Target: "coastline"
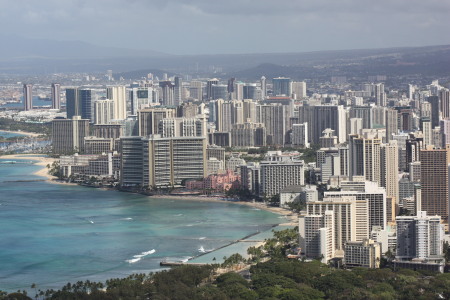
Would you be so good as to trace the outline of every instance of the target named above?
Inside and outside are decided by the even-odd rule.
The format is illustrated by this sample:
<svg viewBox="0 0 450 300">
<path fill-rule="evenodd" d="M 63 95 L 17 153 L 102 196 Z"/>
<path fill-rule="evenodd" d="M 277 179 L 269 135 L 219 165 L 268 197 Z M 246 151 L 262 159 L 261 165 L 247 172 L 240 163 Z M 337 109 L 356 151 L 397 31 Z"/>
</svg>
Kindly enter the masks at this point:
<svg viewBox="0 0 450 300">
<path fill-rule="evenodd" d="M 271 207 L 261 202 L 253 202 L 233 201 L 221 200 L 220 197 L 213 197 L 191 196 L 185 196 L 163 195 L 155 195 L 147 197 L 151 198 L 160 199 L 165 199 L 187 201 L 198 201 L 202 202 L 223 203 L 228 203 L 247 206 L 250 207 L 263 210 L 283 216 L 286 218 L 286 222 L 281 222 L 277 225 L 297 225 L 298 221 L 298 215 L 289 210 L 283 208 L 277 207 Z"/>
<path fill-rule="evenodd" d="M 33 173 L 33 175 L 38 175 L 36 176 L 44 177 L 47 181 L 52 183 L 56 183 L 53 179 L 57 178 L 56 177 L 49 174 L 46 166 L 53 163 L 53 162 L 57 160 L 57 159 L 49 157 L 39 156 L 33 156 L 37 154 L 11 154 L 9 155 L 4 155 L 0 156 L 0 159 L 6 159 L 11 160 L 18 159 L 36 161 L 38 161 L 33 164 L 43 167 L 41 169 Z"/>
<path fill-rule="evenodd" d="M 42 135 L 42 134 L 35 133 L 31 132 L 19 131 L 3 130 L 0 130 L 0 131 L 9 133 L 13 134 L 17 134 L 31 137 L 38 137 Z"/>
<path fill-rule="evenodd" d="M 221 197 L 192 196 L 186 195 L 187 196 L 171 195 L 154 195 L 147 197 L 157 199 L 165 199 L 185 201 L 196 201 L 222 203 L 229 203 L 246 206 L 271 212 L 285 217 L 286 221 L 279 224 L 280 225 L 297 225 L 298 219 L 298 215 L 289 210 L 283 208 L 267 206 L 265 203 L 259 202 L 254 202 L 232 201 L 222 200 Z M 58 160 L 55 158 L 39 156 L 33 156 L 36 154 L 14 154 L 10 155 L 6 155 L 0 156 L 1 159 L 19 159 L 37 161 L 35 165 L 42 166 L 42 168 L 32 174 L 45 178 L 47 182 L 55 184 L 72 185 L 78 185 L 75 183 L 71 183 L 56 181 L 56 177 L 49 174 L 46 166 Z"/>
<path fill-rule="evenodd" d="M 285 209 L 277 207 L 267 207 L 264 203 L 256 202 L 251 202 L 229 201 L 225 200 L 221 197 L 186 196 L 170 195 L 154 195 L 152 196 L 145 196 L 149 199 L 168 199 L 178 201 L 192 201 L 216 203 L 222 203 L 242 205 L 259 210 L 264 210 L 279 215 L 279 219 L 273 227 L 288 225 L 298 226 L 298 218 L 297 214 Z M 251 237 L 261 233 L 255 232 L 249 236 L 243 237 L 220 247 L 202 255 L 195 256 L 184 263 L 189 264 L 212 264 L 218 262 L 223 255 L 228 257 L 235 253 L 239 253 L 247 258 L 247 249 L 252 246 L 261 246 L 266 243 L 260 238 L 251 240 Z M 46 182 L 57 184 L 70 185 L 77 185 L 74 183 L 58 182 L 55 177 L 48 174 L 48 169 L 46 166 L 58 160 L 57 158 L 46 157 L 43 153 L 42 156 L 34 156 L 37 154 L 22 154 L 18 154 L 6 155 L 0 156 L 1 159 L 12 160 L 25 160 L 34 161 L 32 164 L 43 167 L 32 174 L 45 178 Z M 217 261 L 216 257 L 220 258 Z"/>
</svg>

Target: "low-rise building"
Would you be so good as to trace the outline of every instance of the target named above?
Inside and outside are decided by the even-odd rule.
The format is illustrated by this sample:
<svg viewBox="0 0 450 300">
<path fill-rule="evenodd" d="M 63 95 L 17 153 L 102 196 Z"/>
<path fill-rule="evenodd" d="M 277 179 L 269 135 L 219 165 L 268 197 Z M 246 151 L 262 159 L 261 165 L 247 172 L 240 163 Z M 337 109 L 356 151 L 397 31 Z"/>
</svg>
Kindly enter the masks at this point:
<svg viewBox="0 0 450 300">
<path fill-rule="evenodd" d="M 374 241 L 369 239 L 365 239 L 360 242 L 356 242 L 350 241 L 345 244 L 345 250 L 344 259 L 346 267 L 356 267 L 375 268 L 379 268 L 380 264 L 381 254 L 381 247 L 380 243 Z"/>
</svg>

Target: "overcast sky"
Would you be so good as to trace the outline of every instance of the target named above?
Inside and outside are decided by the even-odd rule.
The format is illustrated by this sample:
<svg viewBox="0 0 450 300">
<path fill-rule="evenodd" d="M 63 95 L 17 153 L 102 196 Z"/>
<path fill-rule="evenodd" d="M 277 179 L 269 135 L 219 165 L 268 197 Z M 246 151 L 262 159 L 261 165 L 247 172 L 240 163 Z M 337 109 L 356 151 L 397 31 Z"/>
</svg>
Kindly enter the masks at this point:
<svg viewBox="0 0 450 300">
<path fill-rule="evenodd" d="M 139 49 L 148 49 L 175 54 L 261 53 L 276 52 L 301 52 L 306 51 L 434 45 L 450 44 L 450 0 L 227 0 L 221 1 L 215 0 L 0 0 L 0 34 L 10 34 L 36 38 L 46 38 L 58 40 L 80 40 L 100 45 Z"/>
</svg>

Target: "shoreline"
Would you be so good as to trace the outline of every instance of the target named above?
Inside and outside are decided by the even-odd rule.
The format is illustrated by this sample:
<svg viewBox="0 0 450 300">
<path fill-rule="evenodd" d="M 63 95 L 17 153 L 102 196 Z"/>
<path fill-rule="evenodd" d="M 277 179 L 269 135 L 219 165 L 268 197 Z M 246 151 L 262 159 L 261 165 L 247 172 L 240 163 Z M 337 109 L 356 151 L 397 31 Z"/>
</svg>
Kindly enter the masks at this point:
<svg viewBox="0 0 450 300">
<path fill-rule="evenodd" d="M 13 134 L 17 134 L 25 136 L 34 137 L 38 137 L 42 135 L 43 134 L 34 133 L 32 132 L 18 131 L 4 130 L 0 129 L 1 132 L 4 132 Z"/>
<path fill-rule="evenodd" d="M 185 201 L 195 201 L 217 203 L 224 203 L 242 205 L 257 209 L 263 210 L 283 216 L 286 218 L 286 222 L 281 222 L 277 225 L 297 225 L 298 219 L 298 214 L 284 208 L 267 206 L 264 202 L 252 202 L 234 201 L 222 200 L 221 197 L 196 196 L 186 195 L 153 195 L 146 197 L 157 199 L 165 199 Z M 37 161 L 33 164 L 43 167 L 41 169 L 33 173 L 33 175 L 44 177 L 46 182 L 54 184 L 71 185 L 79 185 L 76 183 L 70 183 L 57 181 L 55 176 L 49 175 L 47 165 L 59 159 L 49 157 L 37 156 L 33 156 L 36 154 L 12 154 L 10 155 L 6 155 L 0 156 L 0 159 L 19 159 Z"/>
<path fill-rule="evenodd" d="M 33 156 L 37 154 L 12 154 L 8 155 L 4 155 L 0 156 L 0 159 L 7 159 L 11 160 L 18 159 L 34 161 L 37 161 L 33 164 L 35 165 L 43 167 L 31 175 L 35 175 L 46 178 L 45 179 L 45 181 L 52 183 L 56 183 L 53 179 L 57 178 L 48 173 L 48 168 L 46 167 L 49 163 L 51 165 L 53 162 L 57 160 L 56 158 L 46 157 L 43 156 L 46 154 L 42 154 L 42 156 Z"/>
<path fill-rule="evenodd" d="M 266 205 L 262 202 L 253 202 L 233 201 L 221 200 L 220 197 L 213 197 L 191 196 L 187 196 L 165 195 L 154 195 L 152 196 L 148 196 L 149 198 L 188 201 L 210 202 L 213 203 L 224 203 L 242 205 L 254 208 L 263 210 L 286 217 L 286 222 L 281 222 L 277 225 L 290 225 L 295 223 L 296 227 L 298 220 L 298 215 L 289 210 L 283 208 L 277 207 L 271 207 Z"/>
<path fill-rule="evenodd" d="M 151 196 L 145 196 L 149 199 L 163 199 L 179 201 L 194 201 L 199 202 L 222 203 L 241 205 L 243 205 L 256 210 L 263 210 L 280 216 L 280 220 L 275 223 L 270 230 L 278 226 L 298 226 L 298 214 L 286 209 L 278 207 L 268 207 L 265 203 L 257 202 L 248 202 L 223 200 L 222 197 L 193 196 L 189 195 L 153 195 Z M 0 156 L 0 159 L 13 160 L 24 160 L 33 161 L 33 164 L 42 167 L 37 171 L 33 173 L 33 174 L 44 178 L 44 182 L 55 184 L 72 185 L 79 185 L 75 183 L 69 183 L 57 181 L 55 177 L 49 174 L 46 166 L 59 159 L 48 157 L 44 154 L 41 156 L 33 156 L 37 154 L 13 154 Z M 217 256 L 217 254 L 211 254 L 219 251 L 227 250 L 232 252 L 226 254 L 227 258 L 234 253 L 238 253 L 246 257 L 247 249 L 252 246 L 258 247 L 264 245 L 266 242 L 261 240 L 252 242 L 245 240 L 260 233 L 255 231 L 254 233 L 238 239 L 230 243 L 225 244 L 212 251 L 192 257 L 186 262 L 182 262 L 182 264 L 195 264 L 197 259 L 205 255 L 209 254 Z M 245 249 L 233 250 L 235 246 L 242 244 L 243 241 L 246 245 Z M 211 264 L 215 263 L 215 259 L 211 260 L 211 257 L 207 257 L 207 262 L 202 262 L 199 264 Z M 112 190 L 118 191 L 115 189 L 107 189 Z"/>
</svg>

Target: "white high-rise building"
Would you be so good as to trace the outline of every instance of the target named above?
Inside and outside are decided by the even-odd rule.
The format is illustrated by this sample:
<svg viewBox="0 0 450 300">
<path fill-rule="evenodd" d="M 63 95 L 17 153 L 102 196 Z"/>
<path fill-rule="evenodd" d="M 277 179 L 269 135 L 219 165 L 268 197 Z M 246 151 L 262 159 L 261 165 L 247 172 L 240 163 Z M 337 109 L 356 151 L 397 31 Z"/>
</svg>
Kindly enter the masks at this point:
<svg viewBox="0 0 450 300">
<path fill-rule="evenodd" d="M 94 122 L 96 125 L 103 124 L 109 124 L 112 119 L 113 121 L 114 117 L 114 101 L 106 99 L 107 100 L 98 100 L 94 101 Z"/>
<path fill-rule="evenodd" d="M 33 102 L 32 89 L 33 85 L 31 84 L 24 84 L 23 87 L 23 99 L 24 109 L 25 111 L 32 110 L 33 108 Z"/>
<path fill-rule="evenodd" d="M 444 231 L 440 216 L 427 216 L 427 213 L 423 211 L 419 211 L 416 216 L 399 216 L 396 218 L 397 228 L 397 249 L 396 258 L 401 260 L 414 258 L 425 259 L 431 256 L 441 256 L 443 252 L 443 237 Z"/>
<path fill-rule="evenodd" d="M 114 119 L 119 120 L 123 120 L 127 118 L 126 97 L 126 90 L 125 86 L 110 86 L 112 87 L 107 87 L 107 98 L 113 101 L 114 101 Z"/>
<path fill-rule="evenodd" d="M 262 99 L 265 99 L 267 95 L 266 76 L 262 76 L 260 80 L 261 89 L 261 93 Z"/>
<path fill-rule="evenodd" d="M 300 124 L 293 124 L 292 126 L 291 139 L 291 143 L 292 145 L 301 146 L 305 148 L 309 148 L 310 144 L 308 140 L 308 123 L 304 123 Z"/>
<path fill-rule="evenodd" d="M 348 122 L 347 131 L 348 134 L 351 135 L 358 135 L 362 133 L 362 128 L 363 130 L 362 123 L 362 119 L 360 118 L 350 118 Z"/>
<path fill-rule="evenodd" d="M 269 157 L 260 163 L 261 194 L 269 198 L 277 194 L 286 187 L 292 185 L 304 185 L 304 161 L 295 160 L 290 157 L 286 157 L 275 155 L 276 156 Z"/>
<path fill-rule="evenodd" d="M 324 214 L 300 216 L 299 219 L 299 224 L 300 246 L 303 252 L 307 257 L 316 258 L 322 257 L 322 263 L 326 263 L 335 256 L 335 219 L 334 221 L 335 212 L 330 210 L 323 213 Z"/>
<path fill-rule="evenodd" d="M 380 226 L 383 230 L 386 226 L 386 193 L 384 188 L 380 187 L 375 182 L 361 181 L 357 182 L 351 181 L 343 181 L 341 184 L 341 191 L 331 191 L 323 193 L 325 198 L 341 198 L 345 196 L 352 196 L 356 197 L 356 200 L 362 200 L 367 201 L 368 205 L 369 219 L 369 233 L 374 226 Z"/>
<path fill-rule="evenodd" d="M 306 97 L 306 83 L 304 82 L 292 82 L 292 94 L 295 95 L 295 99 L 301 99 L 305 97 Z"/>
<path fill-rule="evenodd" d="M 353 241 L 357 239 L 357 226 L 360 233 L 365 227 L 367 232 L 368 225 L 366 220 L 365 224 L 360 222 L 357 225 L 356 215 L 357 217 L 357 206 L 355 197 L 343 197 L 339 198 L 327 198 L 322 201 L 312 201 L 307 203 L 307 208 L 306 210 L 308 215 L 324 215 L 326 211 L 333 211 L 335 222 L 334 232 L 335 242 L 335 248 L 338 250 L 343 250 L 344 246 L 347 241 Z M 363 206 L 358 205 L 358 212 L 361 214 Z M 361 202 L 357 204 L 366 204 Z M 367 217 L 367 212 L 365 214 Z M 367 211 L 367 204 L 366 209 Z"/>
</svg>

